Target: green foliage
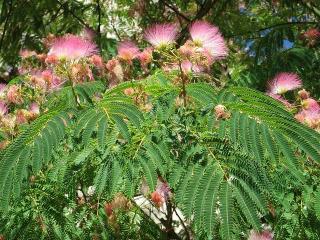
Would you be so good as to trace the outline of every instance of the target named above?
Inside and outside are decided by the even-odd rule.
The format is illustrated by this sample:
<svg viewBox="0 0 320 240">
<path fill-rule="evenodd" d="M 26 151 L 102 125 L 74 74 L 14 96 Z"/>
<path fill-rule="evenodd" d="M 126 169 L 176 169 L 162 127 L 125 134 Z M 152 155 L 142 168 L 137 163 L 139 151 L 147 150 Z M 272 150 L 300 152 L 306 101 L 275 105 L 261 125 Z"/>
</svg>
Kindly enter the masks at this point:
<svg viewBox="0 0 320 240">
<path fill-rule="evenodd" d="M 184 108 L 171 108 L 168 112 L 168 104 L 173 104 L 171 95 L 165 89 L 163 93 L 159 90 L 168 88 L 170 84 L 164 84 L 157 77 L 144 81 L 145 85 L 136 83 L 125 83 L 103 93 L 101 99 L 93 100 L 94 92 L 90 90 L 92 85 L 82 85 L 79 93 L 87 96 L 80 99 L 80 107 L 70 108 L 71 104 L 62 104 L 60 108 L 52 110 L 37 119 L 4 151 L 1 163 L 1 211 L 14 211 L 9 206 L 19 199 L 21 194 L 27 194 L 35 188 L 27 184 L 26 179 L 33 174 L 44 181 L 55 182 L 64 185 L 70 195 L 75 194 L 75 183 L 80 180 L 82 187 L 95 186 L 96 192 L 93 197 L 87 197 L 91 205 L 104 199 L 110 201 L 119 191 L 131 198 L 136 194 L 142 180 L 146 181 L 150 193 L 157 188 L 159 175 L 166 180 L 175 194 L 173 201 L 182 211 L 185 217 L 191 221 L 196 233 L 209 236 L 220 235 L 224 239 L 240 238 L 239 231 L 248 231 L 247 227 L 261 229 L 261 216 L 268 216 L 267 205 L 277 199 L 276 191 L 279 187 L 283 189 L 289 184 L 295 186 L 305 183 L 304 171 L 302 167 L 307 156 L 315 162 L 319 161 L 319 145 L 315 140 L 319 134 L 296 122 L 280 103 L 256 91 L 245 88 L 233 87 L 218 93 L 208 84 L 197 83 L 188 85 L 187 90 L 190 106 L 194 106 L 195 111 L 191 112 Z M 131 98 L 123 95 L 123 91 L 127 86 L 148 89 L 152 86 L 158 89 L 152 101 L 153 109 L 149 112 L 143 112 L 136 106 Z M 48 218 L 43 224 L 49 228 L 47 233 L 58 238 L 71 238 L 74 225 L 81 213 L 77 210 L 69 219 L 64 219 L 65 227 L 58 221 L 63 216 Z M 214 120 L 211 110 L 218 102 L 224 104 L 231 113 L 231 117 L 224 120 Z M 279 171 L 291 176 L 283 182 L 279 182 Z M 315 210 L 318 211 L 318 193 L 315 193 Z M 72 196 L 64 205 L 76 201 Z M 98 218 L 97 226 L 105 225 Z M 240 226 L 239 218 L 247 224 Z M 81 236 L 86 233 L 75 230 Z M 62 97 L 61 103 L 66 103 Z M 69 158 L 64 153 L 68 152 Z"/>
</svg>

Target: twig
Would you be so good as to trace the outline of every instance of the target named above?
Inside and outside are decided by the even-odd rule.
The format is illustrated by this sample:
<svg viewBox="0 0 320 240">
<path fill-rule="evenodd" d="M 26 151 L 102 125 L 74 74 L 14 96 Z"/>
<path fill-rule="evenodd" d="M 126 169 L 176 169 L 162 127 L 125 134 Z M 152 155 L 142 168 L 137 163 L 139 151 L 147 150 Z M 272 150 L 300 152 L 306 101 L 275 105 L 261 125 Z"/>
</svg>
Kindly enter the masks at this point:
<svg viewBox="0 0 320 240">
<path fill-rule="evenodd" d="M 187 77 L 184 73 L 182 69 L 181 62 L 179 59 L 180 77 L 181 75 L 182 85 L 182 91 L 181 93 L 183 97 L 184 106 L 185 108 L 187 104 L 186 97 L 187 93 L 186 95 L 186 77 Z"/>
</svg>

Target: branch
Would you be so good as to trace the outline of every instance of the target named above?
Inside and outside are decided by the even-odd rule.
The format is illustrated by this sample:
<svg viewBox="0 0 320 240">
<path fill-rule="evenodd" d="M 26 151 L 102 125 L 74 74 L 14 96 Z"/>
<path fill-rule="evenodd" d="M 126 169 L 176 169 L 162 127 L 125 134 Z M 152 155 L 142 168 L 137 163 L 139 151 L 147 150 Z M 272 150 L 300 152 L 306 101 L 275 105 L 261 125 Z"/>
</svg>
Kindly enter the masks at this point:
<svg viewBox="0 0 320 240">
<path fill-rule="evenodd" d="M 61 7 L 63 7 L 64 10 L 69 13 L 84 26 L 90 29 L 92 29 L 89 24 L 88 24 L 85 22 L 72 11 L 70 10 L 69 9 L 66 5 L 66 3 L 61 3 L 60 0 L 57 0 L 57 1 Z"/>
<path fill-rule="evenodd" d="M 10 0 L 9 5 L 9 7 L 6 19 L 4 25 L 2 34 L 0 42 L 0 50 L 1 50 L 3 43 L 6 32 L 9 19 L 11 17 L 12 7 L 12 0 Z M 3 3 L 2 10 L 3 10 L 6 3 L 6 1 L 3 1 Z"/>
<path fill-rule="evenodd" d="M 318 24 L 318 22 L 287 22 L 283 23 L 280 23 L 270 26 L 258 29 L 259 30 L 253 31 L 249 31 L 245 32 L 235 35 L 226 36 L 226 38 L 231 38 L 243 36 L 253 34 L 259 33 L 266 30 L 280 27 L 285 26 L 301 25 L 306 24 L 306 25 L 313 24 Z"/>
<path fill-rule="evenodd" d="M 163 0 L 164 5 L 166 6 L 179 16 L 183 18 L 185 20 L 189 22 L 192 20 L 190 19 L 185 15 L 179 11 L 177 7 L 174 6 L 169 4 L 166 0 Z"/>
</svg>

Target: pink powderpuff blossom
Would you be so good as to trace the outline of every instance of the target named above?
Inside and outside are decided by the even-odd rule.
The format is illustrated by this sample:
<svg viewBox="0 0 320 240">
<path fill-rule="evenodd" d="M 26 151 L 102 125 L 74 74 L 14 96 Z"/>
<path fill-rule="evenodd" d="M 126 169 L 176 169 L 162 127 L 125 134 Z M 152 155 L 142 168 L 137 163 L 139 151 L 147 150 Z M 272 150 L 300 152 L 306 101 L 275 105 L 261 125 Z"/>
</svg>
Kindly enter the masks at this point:
<svg viewBox="0 0 320 240">
<path fill-rule="evenodd" d="M 46 90 L 47 86 L 47 84 L 45 80 L 42 76 L 42 73 L 38 71 L 33 73 L 32 74 L 30 77 L 30 81 L 31 85 L 33 88 L 37 88 L 42 90 Z"/>
<path fill-rule="evenodd" d="M 170 188 L 167 182 L 162 179 L 163 178 L 158 178 L 157 182 L 157 186 L 155 191 L 151 193 L 151 200 L 158 208 L 162 207 L 162 206 L 166 201 L 172 197 L 172 193 Z"/>
<path fill-rule="evenodd" d="M 271 231 L 267 230 L 264 230 L 260 232 L 253 230 L 251 230 L 250 233 L 248 240 L 272 240 L 274 235 Z"/>
<path fill-rule="evenodd" d="M 193 42 L 189 40 L 187 40 L 178 50 L 181 55 L 187 58 L 189 58 L 193 55 L 195 51 L 195 47 Z"/>
<path fill-rule="evenodd" d="M 17 124 L 23 124 L 28 122 L 28 111 L 24 109 L 20 109 L 16 111 L 16 120 Z"/>
<path fill-rule="evenodd" d="M 301 102 L 302 108 L 302 110 L 295 115 L 295 117 L 299 122 L 304 123 L 310 127 L 318 131 L 320 130 L 320 104 L 314 99 L 308 97 Z"/>
<path fill-rule="evenodd" d="M 37 54 L 37 56 L 36 56 L 39 61 L 44 62 L 45 62 L 45 61 L 47 57 L 47 55 L 43 53 L 41 54 Z"/>
<path fill-rule="evenodd" d="M 148 42 L 155 47 L 158 48 L 169 45 L 174 43 L 177 37 L 178 31 L 177 25 L 169 23 L 164 23 L 166 24 L 157 24 L 153 25 L 146 29 L 144 33 L 144 37 L 146 40 Z"/>
<path fill-rule="evenodd" d="M 32 51 L 27 49 L 23 49 L 21 50 L 20 50 L 19 54 L 22 59 L 28 58 L 34 56 L 38 55 L 37 54 L 35 51 Z"/>
<path fill-rule="evenodd" d="M 280 72 L 282 73 L 277 74 L 272 80 L 268 82 L 268 92 L 272 94 L 283 94 L 287 92 L 288 91 L 294 90 L 301 87 L 302 86 L 302 82 L 298 75 L 294 73 L 284 72 Z"/>
<path fill-rule="evenodd" d="M 295 115 L 295 117 L 299 122 L 304 123 L 310 127 L 317 130 L 320 130 L 320 108 L 313 108 L 306 110 L 304 109 L 299 112 Z"/>
<path fill-rule="evenodd" d="M 306 110 L 312 110 L 310 109 L 316 110 L 320 110 L 320 106 L 318 102 L 315 99 L 311 98 L 306 98 L 308 99 L 304 99 L 302 102 L 302 108 Z"/>
<path fill-rule="evenodd" d="M 61 89 L 62 87 L 65 82 L 64 80 L 63 82 L 61 78 L 57 76 L 53 76 L 52 82 L 51 83 L 49 87 L 49 91 L 55 91 Z"/>
<path fill-rule="evenodd" d="M 52 54 L 50 55 L 48 55 L 45 59 L 45 63 L 48 64 L 57 64 L 59 61 L 58 57 L 56 55 Z"/>
<path fill-rule="evenodd" d="M 15 85 L 11 85 L 8 89 L 7 94 L 7 98 L 10 103 L 18 104 L 22 104 L 23 102 L 21 91 L 21 88 L 19 86 Z"/>
<path fill-rule="evenodd" d="M 201 21 L 199 20 L 197 21 L 196 21 L 190 26 L 189 31 L 192 39 L 195 44 L 205 49 L 211 54 L 214 59 L 220 59 L 226 57 L 228 53 L 228 50 L 223 37 L 219 30 L 216 26 L 212 25 L 205 21 Z"/>
<path fill-rule="evenodd" d="M 34 102 L 32 102 L 29 107 L 29 111 L 33 114 L 38 115 L 40 114 L 40 109 L 38 103 Z"/>
<path fill-rule="evenodd" d="M 118 53 L 118 57 L 123 60 L 126 61 L 131 64 L 132 60 L 139 54 L 139 49 L 136 45 L 136 44 L 130 41 L 119 42 L 117 49 Z"/>
<path fill-rule="evenodd" d="M 7 114 L 8 110 L 8 108 L 5 102 L 0 100 L 0 118 Z"/>
<path fill-rule="evenodd" d="M 189 60 L 185 60 L 181 62 L 181 69 L 184 74 L 187 74 L 192 72 L 192 64 Z"/>
<path fill-rule="evenodd" d="M 92 55 L 94 56 L 91 56 L 90 60 L 93 65 L 99 68 L 103 67 L 103 61 L 101 57 L 102 56 L 96 55 Z"/>
<path fill-rule="evenodd" d="M 40 112 L 40 108 L 38 104 L 39 103 L 33 102 L 32 102 L 29 107 L 29 116 L 28 116 L 30 120 L 31 120 L 35 119 L 38 115 L 39 117 Z"/>
<path fill-rule="evenodd" d="M 310 94 L 309 92 L 304 89 L 303 89 L 299 91 L 298 94 L 301 100 L 302 98 L 302 100 L 305 99 L 309 98 Z"/>
<path fill-rule="evenodd" d="M 110 79 L 109 88 L 117 84 L 115 83 L 122 81 L 124 76 L 123 69 L 121 65 L 117 59 L 110 59 L 106 64 L 106 69 L 107 69 L 109 73 Z"/>
<path fill-rule="evenodd" d="M 163 205 L 165 201 L 163 196 L 157 191 L 155 191 L 151 193 L 151 199 L 154 204 L 159 208 Z"/>
<path fill-rule="evenodd" d="M 151 63 L 153 58 L 152 54 L 153 50 L 153 48 L 149 47 L 145 49 L 142 52 L 137 55 L 137 57 L 139 60 L 143 69 L 146 69 L 149 63 Z"/>
<path fill-rule="evenodd" d="M 52 71 L 50 70 L 45 70 L 41 72 L 41 75 L 44 80 L 48 83 L 50 84 L 52 80 L 53 76 Z"/>
<path fill-rule="evenodd" d="M 92 55 L 98 52 L 96 44 L 92 42 L 81 37 L 69 34 L 66 35 L 55 39 L 48 53 L 48 57 L 53 56 L 57 57 L 58 59 L 62 59 L 73 60 L 91 56 Z"/>
</svg>

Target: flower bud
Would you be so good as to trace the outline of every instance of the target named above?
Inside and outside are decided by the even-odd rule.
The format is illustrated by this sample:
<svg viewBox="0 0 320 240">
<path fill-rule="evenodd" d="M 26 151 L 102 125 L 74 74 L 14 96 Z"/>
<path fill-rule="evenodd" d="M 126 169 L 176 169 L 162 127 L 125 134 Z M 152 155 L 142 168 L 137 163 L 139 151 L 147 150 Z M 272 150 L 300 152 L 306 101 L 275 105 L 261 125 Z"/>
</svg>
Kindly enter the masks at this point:
<svg viewBox="0 0 320 240">
<path fill-rule="evenodd" d="M 298 90 L 298 94 L 301 99 L 305 99 L 309 98 L 310 94 L 309 92 L 304 89 L 303 89 L 299 91 Z"/>
<path fill-rule="evenodd" d="M 216 106 L 215 105 L 214 111 L 215 109 L 215 115 L 217 120 L 220 119 L 226 119 L 230 117 L 230 113 L 228 113 L 225 107 L 226 106 L 224 106 L 220 104 Z"/>
</svg>

